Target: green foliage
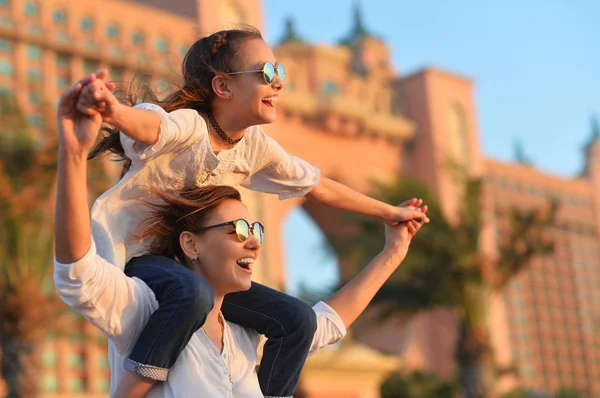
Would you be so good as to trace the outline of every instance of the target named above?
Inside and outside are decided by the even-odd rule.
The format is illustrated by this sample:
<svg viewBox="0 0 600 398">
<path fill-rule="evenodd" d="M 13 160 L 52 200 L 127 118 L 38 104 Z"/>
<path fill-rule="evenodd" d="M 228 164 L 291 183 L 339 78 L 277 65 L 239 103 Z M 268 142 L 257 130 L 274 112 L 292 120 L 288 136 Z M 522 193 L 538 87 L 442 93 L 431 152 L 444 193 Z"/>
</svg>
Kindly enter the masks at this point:
<svg viewBox="0 0 600 398">
<path fill-rule="evenodd" d="M 401 373 L 393 373 L 381 386 L 381 398 L 454 398 L 459 390 L 458 382 L 454 379 L 447 381 L 438 379 L 435 375 L 418 371 L 407 374 Z"/>
</svg>

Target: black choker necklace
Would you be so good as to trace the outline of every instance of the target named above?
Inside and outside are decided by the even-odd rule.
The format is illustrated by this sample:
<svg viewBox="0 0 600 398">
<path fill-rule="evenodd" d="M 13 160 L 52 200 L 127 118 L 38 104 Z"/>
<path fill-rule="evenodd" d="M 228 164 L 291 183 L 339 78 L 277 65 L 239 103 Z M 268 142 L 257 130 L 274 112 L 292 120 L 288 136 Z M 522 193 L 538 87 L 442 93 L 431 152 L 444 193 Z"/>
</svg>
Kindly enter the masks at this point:
<svg viewBox="0 0 600 398">
<path fill-rule="evenodd" d="M 238 143 L 243 137 L 236 140 L 231 139 L 222 129 L 217 122 L 212 113 L 213 112 L 208 112 L 207 114 L 209 121 L 214 129 L 222 140 L 231 145 L 234 145 Z"/>
</svg>

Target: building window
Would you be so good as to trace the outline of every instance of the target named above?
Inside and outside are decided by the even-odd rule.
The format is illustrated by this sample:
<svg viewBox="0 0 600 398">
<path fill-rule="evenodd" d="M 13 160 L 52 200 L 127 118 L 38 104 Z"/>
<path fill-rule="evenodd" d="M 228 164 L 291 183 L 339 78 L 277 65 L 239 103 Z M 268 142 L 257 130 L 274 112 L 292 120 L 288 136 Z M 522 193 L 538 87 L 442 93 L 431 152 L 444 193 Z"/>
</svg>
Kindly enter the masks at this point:
<svg viewBox="0 0 600 398">
<path fill-rule="evenodd" d="M 67 54 L 59 53 L 58 55 L 57 53 L 56 59 L 57 65 L 60 67 L 68 67 L 70 62 L 70 58 Z"/>
<path fill-rule="evenodd" d="M 0 0 L 0 7 L 8 7 L 10 2 L 10 0 Z"/>
<path fill-rule="evenodd" d="M 59 42 L 63 42 L 64 43 L 69 41 L 69 36 L 67 32 L 61 31 L 63 32 L 57 32 L 56 34 L 56 38 Z"/>
<path fill-rule="evenodd" d="M 29 95 L 29 101 L 33 104 L 39 104 L 41 101 L 39 94 L 36 92 L 30 92 Z"/>
<path fill-rule="evenodd" d="M 44 121 L 41 115 L 37 114 L 33 114 L 28 117 L 29 124 L 32 126 L 37 127 L 43 127 L 44 125 Z"/>
<path fill-rule="evenodd" d="M 30 0 L 25 3 L 24 10 L 26 15 L 29 16 L 34 16 L 38 15 L 39 11 L 39 7 L 38 4 L 33 1 Z"/>
<path fill-rule="evenodd" d="M 142 32 L 141 31 L 137 31 L 132 34 L 131 38 L 134 45 L 139 45 L 143 44 L 144 40 L 144 36 Z"/>
<path fill-rule="evenodd" d="M 33 45 L 28 45 L 26 51 L 28 59 L 33 60 L 40 60 L 42 57 L 42 52 L 40 48 L 40 47 Z"/>
<path fill-rule="evenodd" d="M 108 370 L 109 368 L 109 364 L 108 360 L 106 356 L 102 356 L 98 358 L 97 366 L 99 370 Z"/>
<path fill-rule="evenodd" d="M 86 16 L 87 17 L 83 17 L 80 22 L 81 29 L 85 31 L 91 31 L 93 28 L 93 22 L 91 18 Z"/>
<path fill-rule="evenodd" d="M 43 352 L 42 357 L 42 361 L 44 366 L 47 367 L 55 367 L 57 363 L 57 356 L 55 351 L 51 349 L 47 349 Z"/>
<path fill-rule="evenodd" d="M 54 22 L 58 25 L 61 25 L 65 23 L 67 18 L 66 13 L 64 10 L 60 9 L 56 9 L 53 13 Z"/>
<path fill-rule="evenodd" d="M 40 70 L 32 69 L 31 68 L 28 72 L 28 78 L 33 81 L 37 81 L 36 82 L 41 80 L 41 74 Z"/>
<path fill-rule="evenodd" d="M 0 53 L 5 52 L 10 52 L 12 49 L 12 42 L 6 39 L 0 39 Z"/>
<path fill-rule="evenodd" d="M 89 74 L 96 72 L 99 68 L 99 65 L 97 61 L 87 60 L 85 60 L 84 63 L 84 72 L 86 75 Z"/>
<path fill-rule="evenodd" d="M 327 81 L 322 84 L 321 89 L 320 91 L 322 96 L 328 97 L 338 95 L 340 92 L 338 85 L 334 82 L 330 81 Z"/>
<path fill-rule="evenodd" d="M 169 44 L 168 43 L 167 39 L 161 37 L 157 39 L 155 44 L 156 46 L 156 50 L 159 52 L 164 52 L 168 51 Z"/>
<path fill-rule="evenodd" d="M 81 354 L 75 353 L 71 353 L 68 358 L 68 363 L 70 368 L 75 369 L 82 369 L 84 366 L 84 362 L 83 357 Z"/>
<path fill-rule="evenodd" d="M 9 75 L 9 76 L 13 74 L 13 67 L 11 62 L 7 60 L 0 60 L 0 75 Z"/>
<path fill-rule="evenodd" d="M 42 381 L 42 387 L 43 391 L 48 393 L 57 392 L 59 384 L 56 375 L 52 374 L 47 374 L 43 376 Z"/>
<path fill-rule="evenodd" d="M 3 99 L 12 97 L 13 94 L 11 89 L 9 87 L 5 86 L 0 86 L 0 98 L 2 98 Z"/>
<path fill-rule="evenodd" d="M 69 387 L 70 391 L 75 392 L 83 392 L 85 389 L 85 384 L 83 379 L 81 378 L 71 378 L 69 382 Z"/>
<path fill-rule="evenodd" d="M 109 24 L 106 28 L 106 33 L 107 37 L 113 39 L 119 36 L 119 28 L 117 25 L 113 24 Z"/>
<path fill-rule="evenodd" d="M 94 40 L 92 39 L 88 39 L 86 40 L 84 45 L 86 49 L 92 50 L 96 48 L 96 44 Z"/>
<path fill-rule="evenodd" d="M 65 77 L 59 76 L 60 77 L 57 77 L 56 85 L 57 83 L 57 88 L 62 91 L 62 90 L 66 90 L 70 85 L 70 84 L 69 80 Z"/>
<path fill-rule="evenodd" d="M 101 380 L 100 385 L 100 392 L 104 393 L 108 393 L 110 390 L 110 381 L 108 380 Z"/>
<path fill-rule="evenodd" d="M 40 35 L 42 32 L 42 30 L 40 26 L 33 24 L 28 27 L 28 32 L 33 35 Z"/>
</svg>

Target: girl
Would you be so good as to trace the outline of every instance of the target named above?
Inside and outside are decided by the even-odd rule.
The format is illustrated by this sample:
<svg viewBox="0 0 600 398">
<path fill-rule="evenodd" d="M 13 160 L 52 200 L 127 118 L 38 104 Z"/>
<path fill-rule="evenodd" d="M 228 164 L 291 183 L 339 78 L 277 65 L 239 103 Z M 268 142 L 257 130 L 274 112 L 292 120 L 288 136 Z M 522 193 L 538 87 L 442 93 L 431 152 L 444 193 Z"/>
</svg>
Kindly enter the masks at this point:
<svg viewBox="0 0 600 398">
<path fill-rule="evenodd" d="M 192 274 L 200 276 L 214 292 L 214 307 L 209 313 L 202 329 L 195 333 L 169 374 L 168 381 L 155 386 L 148 394 L 154 398 L 197 397 L 223 398 L 228 397 L 262 398 L 255 368 L 259 338 L 257 333 L 224 320 L 220 310 L 226 294 L 250 289 L 252 261 L 258 258 L 265 231 L 259 222 L 248 223 L 250 214 L 240 200 L 240 193 L 230 186 L 203 186 L 184 190 L 177 195 L 156 192 L 161 201 L 151 205 L 151 214 L 142 224 L 136 236 L 152 238 L 151 253 L 180 259 L 179 267 Z M 59 104 L 59 145 L 55 233 L 56 245 L 55 283 L 62 299 L 98 327 L 108 336 L 111 371 L 111 397 L 130 397 L 115 389 L 128 372 L 122 367 L 127 354 L 146 323 L 158 306 L 153 292 L 142 280 L 128 277 L 119 269 L 98 255 L 91 233 L 87 196 L 86 157 L 96 137 L 101 121 L 99 116 L 80 116 L 74 107 L 81 84 L 77 84 L 64 95 Z M 361 273 L 326 301 L 314 306 L 318 326 L 309 348 L 311 353 L 342 338 L 346 330 L 365 308 L 376 292 L 402 261 L 406 254 L 412 234 L 420 228 L 419 223 L 411 233 L 410 226 L 387 227 L 385 247 Z"/>
<path fill-rule="evenodd" d="M 123 269 L 128 276 L 143 279 L 155 293 L 160 306 L 152 315 L 125 363 L 125 368 L 133 373 L 129 377 L 150 387 L 149 379 L 163 380 L 192 335 L 204 322 L 213 305 L 212 292 L 204 280 L 169 258 L 140 256 L 148 252 L 142 242 L 132 242 L 131 238 L 146 215 L 138 200 L 148 194 L 146 187 L 151 184 L 162 190 L 179 190 L 191 186 L 214 185 L 243 186 L 253 190 L 278 194 L 280 199 L 305 196 L 337 208 L 368 215 L 393 223 L 411 220 L 428 221 L 426 215 L 416 206 L 395 207 L 375 200 L 319 175 L 319 170 L 302 160 L 289 155 L 257 125 L 275 121 L 277 98 L 284 85 L 285 73 L 283 65 L 277 63 L 270 48 L 255 28 L 245 28 L 219 32 L 199 40 L 191 47 L 183 61 L 183 87 L 162 101 L 153 100 L 160 105 L 144 104 L 132 108 L 120 103 L 102 81 L 107 75 L 102 72 L 83 88 L 77 107 L 84 115 L 100 113 L 104 121 L 115 127 L 92 153 L 91 158 L 108 149 L 127 158 L 122 179 L 95 202 L 92 212 L 92 229 L 99 255 Z M 254 282 L 249 291 L 227 296 L 223 304 L 223 312 L 227 320 L 257 331 L 268 338 L 258 376 L 263 394 L 268 397 L 290 397 L 294 392 L 316 328 L 316 318 L 312 309 L 300 301 Z"/>
</svg>

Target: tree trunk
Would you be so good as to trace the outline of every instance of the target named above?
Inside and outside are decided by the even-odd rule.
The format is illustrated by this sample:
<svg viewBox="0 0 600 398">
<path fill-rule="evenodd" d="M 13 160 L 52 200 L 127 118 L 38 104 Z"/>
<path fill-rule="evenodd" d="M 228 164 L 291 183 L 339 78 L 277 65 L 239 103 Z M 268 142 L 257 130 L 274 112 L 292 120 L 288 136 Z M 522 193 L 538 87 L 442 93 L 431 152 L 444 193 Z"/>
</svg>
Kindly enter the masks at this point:
<svg viewBox="0 0 600 398">
<path fill-rule="evenodd" d="M 465 322 L 461 322 L 459 338 L 456 354 L 460 370 L 460 379 L 465 398 L 496 398 L 495 385 L 495 370 L 492 352 L 487 331 L 484 327 L 474 327 Z"/>
<path fill-rule="evenodd" d="M 40 389 L 41 369 L 40 359 L 34 348 L 36 344 L 12 341 L 5 338 L 0 341 L 2 353 L 0 363 L 2 375 L 6 388 L 6 398 L 34 398 L 39 396 Z"/>
<path fill-rule="evenodd" d="M 496 394 L 494 390 L 494 371 L 493 366 L 489 366 L 489 364 L 475 363 L 469 364 L 460 364 L 460 379 L 465 398 L 494 398 Z"/>
</svg>

